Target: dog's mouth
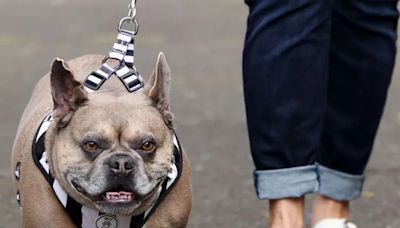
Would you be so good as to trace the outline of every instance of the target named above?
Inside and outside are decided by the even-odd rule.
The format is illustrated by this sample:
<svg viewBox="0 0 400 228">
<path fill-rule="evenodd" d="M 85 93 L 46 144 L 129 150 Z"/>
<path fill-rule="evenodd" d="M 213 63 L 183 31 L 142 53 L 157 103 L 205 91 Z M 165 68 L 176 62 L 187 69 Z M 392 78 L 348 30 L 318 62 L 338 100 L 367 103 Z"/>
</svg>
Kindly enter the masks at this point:
<svg viewBox="0 0 400 228">
<path fill-rule="evenodd" d="M 157 184 L 153 190 L 148 193 L 144 195 L 141 195 L 137 193 L 133 190 L 122 186 L 121 185 L 113 188 L 110 188 L 105 191 L 101 194 L 97 195 L 91 195 L 86 192 L 83 187 L 82 187 L 77 183 L 75 181 L 71 181 L 72 185 L 74 186 L 77 191 L 93 200 L 95 202 L 99 203 L 124 204 L 128 204 L 137 203 L 140 201 L 148 199 L 151 197 L 158 191 L 160 184 Z"/>
<path fill-rule="evenodd" d="M 130 203 L 135 200 L 135 196 L 134 196 L 133 192 L 119 191 L 107 191 L 103 196 L 103 200 L 104 200 L 110 203 Z"/>
</svg>

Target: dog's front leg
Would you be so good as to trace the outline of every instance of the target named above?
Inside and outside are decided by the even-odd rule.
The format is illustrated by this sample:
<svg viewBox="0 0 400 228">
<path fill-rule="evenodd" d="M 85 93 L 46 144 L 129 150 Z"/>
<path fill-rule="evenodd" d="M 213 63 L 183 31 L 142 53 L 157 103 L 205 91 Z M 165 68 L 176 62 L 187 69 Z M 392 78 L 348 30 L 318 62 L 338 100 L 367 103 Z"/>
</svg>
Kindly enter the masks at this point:
<svg viewBox="0 0 400 228">
<path fill-rule="evenodd" d="M 22 218 L 22 228 L 76 228 L 73 224 L 57 199 L 48 183 L 33 162 L 33 161 L 22 162 L 21 169 L 21 176 L 19 185 L 19 189 L 21 196 Z"/>
</svg>

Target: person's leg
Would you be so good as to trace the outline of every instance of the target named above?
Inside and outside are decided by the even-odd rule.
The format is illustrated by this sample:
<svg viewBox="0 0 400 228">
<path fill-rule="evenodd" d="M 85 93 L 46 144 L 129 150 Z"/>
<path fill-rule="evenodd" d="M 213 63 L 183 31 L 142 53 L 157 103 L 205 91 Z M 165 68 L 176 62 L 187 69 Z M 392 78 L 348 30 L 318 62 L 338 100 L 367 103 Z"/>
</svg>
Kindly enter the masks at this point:
<svg viewBox="0 0 400 228">
<path fill-rule="evenodd" d="M 299 198 L 292 198 L 273 200 L 270 201 L 269 214 L 269 219 L 268 223 L 270 228 L 297 228 L 304 227 L 304 196 Z"/>
<path fill-rule="evenodd" d="M 349 201 L 340 201 L 318 194 L 314 200 L 312 218 L 312 224 L 314 225 L 318 223 L 320 221 L 326 219 L 336 218 L 347 219 L 349 218 Z"/>
<path fill-rule="evenodd" d="M 250 10 L 243 59 L 243 74 L 246 109 L 251 150 L 256 169 L 254 176 L 256 190 L 259 198 L 271 200 L 270 216 L 283 216 L 281 220 L 270 217 L 271 221 L 277 222 L 283 220 L 296 224 L 298 219 L 303 218 L 303 195 L 317 190 L 318 184 L 315 162 L 315 157 L 319 146 L 326 104 L 326 84 L 328 73 L 330 6 L 329 1 L 303 0 L 290 1 L 274 0 L 247 0 Z M 274 213 L 283 211 L 296 213 Z M 297 227 L 295 224 L 288 227 Z"/>
<path fill-rule="evenodd" d="M 328 82 L 327 110 L 321 142 L 321 148 L 317 158 L 320 183 L 319 195 L 315 204 L 314 222 L 327 217 L 348 216 L 348 202 L 360 196 L 362 188 L 364 170 L 370 155 L 374 139 L 382 113 L 393 69 L 396 49 L 396 33 L 398 14 L 396 6 L 398 0 L 334 0 L 332 7 L 331 41 L 330 54 L 330 70 Z"/>
</svg>

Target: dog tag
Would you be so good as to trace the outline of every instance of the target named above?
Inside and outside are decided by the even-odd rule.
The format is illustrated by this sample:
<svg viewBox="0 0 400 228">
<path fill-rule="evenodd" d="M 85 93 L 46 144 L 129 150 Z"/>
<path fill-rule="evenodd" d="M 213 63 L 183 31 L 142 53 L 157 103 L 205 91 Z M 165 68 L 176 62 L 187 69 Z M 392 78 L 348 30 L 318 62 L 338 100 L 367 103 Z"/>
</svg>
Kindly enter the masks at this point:
<svg viewBox="0 0 400 228">
<path fill-rule="evenodd" d="M 96 220 L 96 227 L 99 228 L 117 228 L 118 224 L 118 221 L 116 216 L 108 214 L 107 214 L 99 216 Z"/>
</svg>

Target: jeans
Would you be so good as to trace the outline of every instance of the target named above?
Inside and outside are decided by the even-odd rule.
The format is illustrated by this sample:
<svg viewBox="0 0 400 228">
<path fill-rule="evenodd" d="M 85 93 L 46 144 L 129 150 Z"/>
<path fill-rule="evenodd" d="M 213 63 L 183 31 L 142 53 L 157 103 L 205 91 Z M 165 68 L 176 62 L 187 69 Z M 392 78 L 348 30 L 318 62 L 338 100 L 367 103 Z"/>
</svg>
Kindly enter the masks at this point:
<svg viewBox="0 0 400 228">
<path fill-rule="evenodd" d="M 352 200 L 360 195 L 364 178 L 363 173 L 371 153 L 374 140 L 383 110 L 395 60 L 398 16 L 396 0 L 248 0 L 249 12 L 246 37 L 243 54 L 243 79 L 247 119 L 251 150 L 256 169 L 254 173 L 255 185 L 258 196 L 262 199 L 275 199 L 301 196 L 307 193 L 317 192 L 328 197 L 339 200 Z"/>
</svg>

